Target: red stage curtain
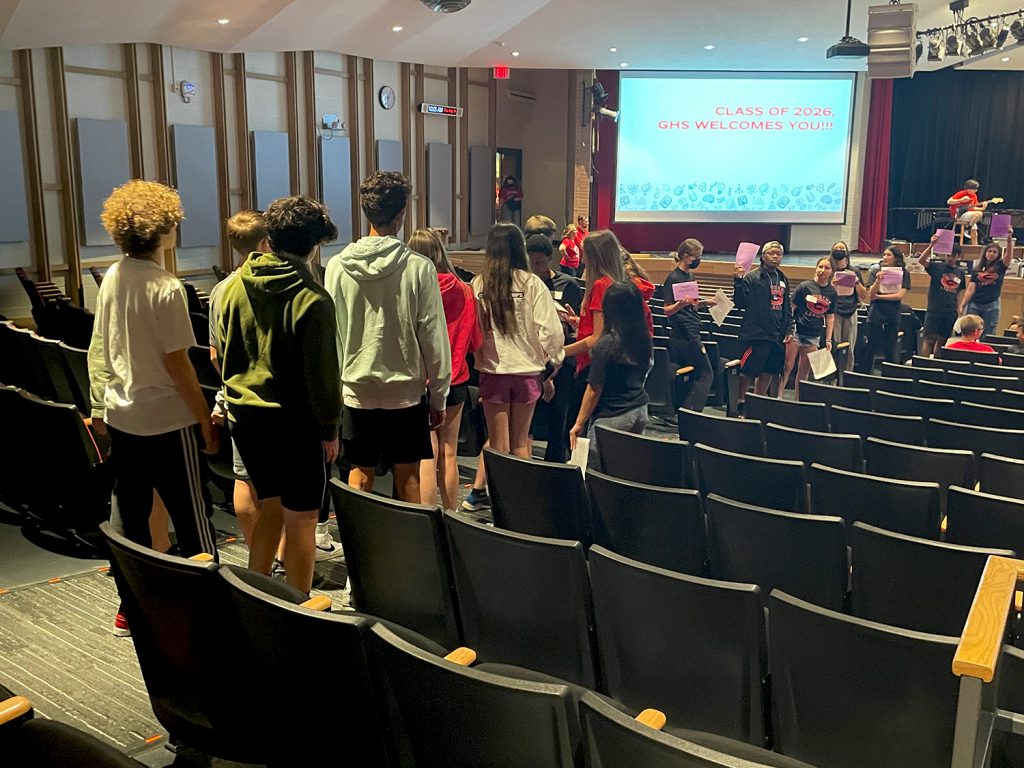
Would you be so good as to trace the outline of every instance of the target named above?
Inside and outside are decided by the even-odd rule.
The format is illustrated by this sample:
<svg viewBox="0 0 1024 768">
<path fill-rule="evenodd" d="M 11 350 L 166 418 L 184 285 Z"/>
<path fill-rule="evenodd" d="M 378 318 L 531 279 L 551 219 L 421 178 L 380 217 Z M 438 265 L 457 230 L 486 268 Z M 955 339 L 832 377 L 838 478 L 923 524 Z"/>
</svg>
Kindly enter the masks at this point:
<svg viewBox="0 0 1024 768">
<path fill-rule="evenodd" d="M 888 208 L 891 127 L 893 92 L 893 81 L 889 79 L 873 79 L 871 83 L 868 132 L 864 153 L 864 170 L 859 227 L 859 240 L 856 250 L 873 253 L 879 253 L 886 234 Z"/>
</svg>

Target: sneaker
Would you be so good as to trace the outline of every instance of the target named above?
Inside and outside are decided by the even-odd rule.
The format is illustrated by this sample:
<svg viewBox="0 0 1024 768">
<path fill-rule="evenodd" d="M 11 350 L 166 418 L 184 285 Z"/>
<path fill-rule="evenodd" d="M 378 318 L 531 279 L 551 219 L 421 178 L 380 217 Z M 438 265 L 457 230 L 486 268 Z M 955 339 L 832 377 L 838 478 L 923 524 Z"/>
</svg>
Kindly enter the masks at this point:
<svg viewBox="0 0 1024 768">
<path fill-rule="evenodd" d="M 486 490 L 472 489 L 462 504 L 462 509 L 469 511 L 478 511 L 484 509 L 489 509 L 491 506 L 489 496 Z"/>
<path fill-rule="evenodd" d="M 122 612 L 118 612 L 115 617 L 113 634 L 118 637 L 128 637 L 132 635 L 125 616 Z"/>
<path fill-rule="evenodd" d="M 332 559 L 341 556 L 343 553 L 341 545 L 333 540 L 332 536 L 328 529 L 328 523 L 317 523 L 315 536 L 316 550 L 316 562 Z"/>
</svg>

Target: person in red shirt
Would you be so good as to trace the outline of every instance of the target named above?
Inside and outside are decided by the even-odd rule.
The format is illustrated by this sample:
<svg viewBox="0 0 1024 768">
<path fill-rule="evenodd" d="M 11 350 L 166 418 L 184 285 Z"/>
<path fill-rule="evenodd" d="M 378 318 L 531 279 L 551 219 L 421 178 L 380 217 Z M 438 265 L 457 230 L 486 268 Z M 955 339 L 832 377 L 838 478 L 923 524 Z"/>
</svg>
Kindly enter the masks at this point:
<svg viewBox="0 0 1024 768">
<path fill-rule="evenodd" d="M 949 208 L 950 215 L 954 222 L 963 224 L 965 228 L 970 228 L 970 242 L 977 242 L 978 228 L 978 223 L 981 219 L 988 204 L 987 202 L 979 202 L 978 195 L 980 184 L 977 180 L 967 179 L 963 189 L 953 194 L 947 201 Z"/>
<path fill-rule="evenodd" d="M 578 246 L 582 247 L 582 243 L 589 233 L 589 221 L 588 216 L 580 215 L 577 217 L 576 230 L 576 241 Z"/>
<path fill-rule="evenodd" d="M 570 224 L 564 230 L 561 243 L 558 248 L 561 253 L 560 266 L 562 272 L 574 277 L 579 274 L 580 258 L 580 251 L 582 240 L 578 238 L 578 230 L 574 225 Z"/>
<path fill-rule="evenodd" d="M 959 322 L 961 339 L 957 341 L 947 344 L 947 348 L 980 352 L 995 353 L 994 348 L 978 341 L 984 332 L 984 323 L 981 316 L 969 314 L 962 317 Z"/>
</svg>

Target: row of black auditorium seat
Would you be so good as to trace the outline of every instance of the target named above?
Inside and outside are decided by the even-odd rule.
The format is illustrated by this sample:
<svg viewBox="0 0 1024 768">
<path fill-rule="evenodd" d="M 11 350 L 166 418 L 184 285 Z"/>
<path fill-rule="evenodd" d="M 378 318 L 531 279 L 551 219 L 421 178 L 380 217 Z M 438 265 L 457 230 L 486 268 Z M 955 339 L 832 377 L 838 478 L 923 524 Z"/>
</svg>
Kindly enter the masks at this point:
<svg viewBox="0 0 1024 768">
<path fill-rule="evenodd" d="M 494 671 L 533 669 L 543 681 L 563 680 L 597 690 L 633 711 L 649 706 L 663 711 L 686 739 L 735 755 L 738 741 L 759 747 L 766 744 L 791 757 L 831 768 L 949 765 L 958 684 L 949 669 L 962 624 L 987 556 L 1012 552 L 973 550 L 897 535 L 858 524 L 854 529 L 860 594 L 852 599 L 856 617 L 804 601 L 776 587 L 765 601 L 768 587 L 685 574 L 645 563 L 596 544 L 586 552 L 581 542 L 544 538 L 478 524 L 433 508 L 401 503 L 345 488 L 334 482 L 339 528 L 349 565 L 355 608 L 400 623 L 426 634 L 459 630 L 461 639 Z M 842 520 L 776 513 L 713 498 L 712 537 L 731 527 L 742 539 L 728 566 L 770 583 L 789 583 L 821 595 L 826 589 L 815 581 L 832 580 L 840 609 L 848 571 Z M 791 520 L 821 529 L 802 534 L 802 541 L 780 542 L 782 527 Z M 879 622 L 891 617 L 945 631 L 945 635 L 924 634 Z M 1008 664 L 1024 662 L 1020 652 L 1007 650 Z M 624 519 L 635 515 L 636 505 L 617 508 Z M 819 551 L 832 560 L 828 571 L 822 570 Z M 605 479 L 591 472 L 589 485 Z M 739 549 L 758 550 L 752 560 Z"/>
<path fill-rule="evenodd" d="M 22 388 L 45 400 L 75 405 L 85 414 L 89 414 L 89 382 L 86 350 L 74 348 L 55 340 L 41 337 L 27 329 L 21 328 L 10 322 L 2 322 L 0 326 L 0 382 L 7 385 Z"/>
<path fill-rule="evenodd" d="M 217 757 L 276 765 L 406 765 L 457 768 L 498 765 L 514 768 L 582 768 L 583 764 L 619 768 L 640 764 L 656 767 L 808 768 L 807 764 L 728 737 L 686 729 L 670 716 L 665 734 L 633 720 L 626 704 L 531 669 L 502 664 L 470 665 L 476 656 L 471 650 L 440 644 L 388 619 L 360 612 L 330 613 L 313 609 L 299 592 L 245 569 L 165 556 L 129 542 L 103 526 L 112 551 L 112 564 L 154 712 L 176 741 Z M 318 700 L 322 679 L 308 673 L 309 647 L 328 651 L 338 685 L 331 698 L 331 739 L 310 735 L 308 708 L 271 704 Z M 398 516 L 383 514 L 377 522 L 399 536 L 388 544 L 415 556 L 404 566 L 417 571 L 433 543 L 428 537 L 417 551 L 412 545 L 424 532 L 409 507 L 383 500 L 382 514 L 397 507 Z M 209 684 L 228 661 L 247 671 L 229 687 Z M 532 628 L 514 623 L 506 640 L 526 642 Z"/>
</svg>

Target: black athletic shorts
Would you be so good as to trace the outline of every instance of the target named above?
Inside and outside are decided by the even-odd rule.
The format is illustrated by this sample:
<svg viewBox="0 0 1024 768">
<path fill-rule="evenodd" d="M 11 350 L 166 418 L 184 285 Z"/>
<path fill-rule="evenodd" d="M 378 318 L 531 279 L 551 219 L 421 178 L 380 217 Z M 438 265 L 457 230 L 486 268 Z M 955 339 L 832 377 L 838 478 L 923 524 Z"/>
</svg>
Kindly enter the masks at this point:
<svg viewBox="0 0 1024 768">
<path fill-rule="evenodd" d="M 433 457 L 430 435 L 429 410 L 425 396 L 416 406 L 400 409 L 359 409 L 343 405 L 341 436 L 344 458 L 353 466 L 373 469 L 382 463 L 391 465 L 415 463 Z"/>
<path fill-rule="evenodd" d="M 300 511 L 313 511 L 321 508 L 327 480 L 326 459 L 319 431 L 315 425 L 297 425 L 282 421 L 271 424 L 230 422 L 230 433 L 259 499 L 280 497 L 282 506 L 287 510 Z"/>
<path fill-rule="evenodd" d="M 925 316 L 924 327 L 924 336 L 938 336 L 946 339 L 953 335 L 953 326 L 957 318 L 957 312 L 932 311 L 928 311 Z"/>
<path fill-rule="evenodd" d="M 747 349 L 741 358 L 740 370 L 743 375 L 753 377 L 762 374 L 780 374 L 784 371 L 785 357 L 785 347 L 781 342 L 769 341 L 750 341 Z"/>
<path fill-rule="evenodd" d="M 469 398 L 469 387 L 468 382 L 456 385 L 452 385 L 446 400 L 446 408 L 451 408 L 466 403 Z"/>
</svg>

